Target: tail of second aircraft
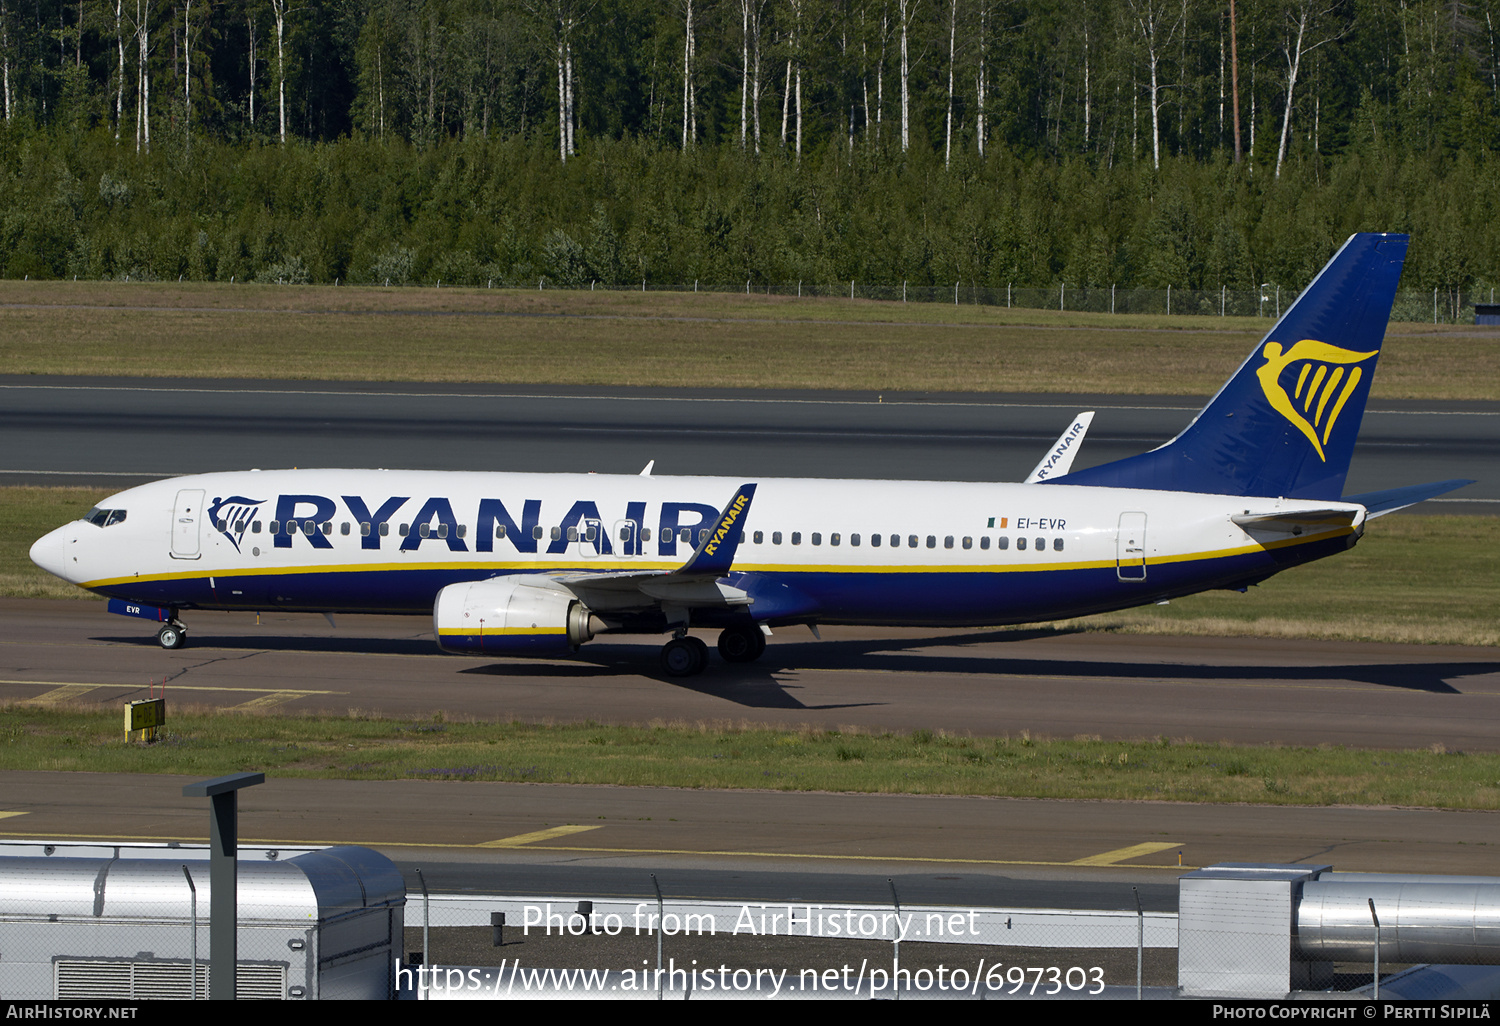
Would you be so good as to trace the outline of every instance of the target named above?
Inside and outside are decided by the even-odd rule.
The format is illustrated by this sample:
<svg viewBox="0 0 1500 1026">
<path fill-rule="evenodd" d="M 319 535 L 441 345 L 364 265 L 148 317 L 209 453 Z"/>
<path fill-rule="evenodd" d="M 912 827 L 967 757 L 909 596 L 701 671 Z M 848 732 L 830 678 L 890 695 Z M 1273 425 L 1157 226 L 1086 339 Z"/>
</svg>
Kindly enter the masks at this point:
<svg viewBox="0 0 1500 1026">
<path fill-rule="evenodd" d="M 1408 246 L 1408 235 L 1355 234 L 1341 248 L 1259 344 L 1238 371 L 1178 437 L 1151 452 L 1054 478 L 1050 483 L 1334 500 L 1341 495 Z"/>
</svg>

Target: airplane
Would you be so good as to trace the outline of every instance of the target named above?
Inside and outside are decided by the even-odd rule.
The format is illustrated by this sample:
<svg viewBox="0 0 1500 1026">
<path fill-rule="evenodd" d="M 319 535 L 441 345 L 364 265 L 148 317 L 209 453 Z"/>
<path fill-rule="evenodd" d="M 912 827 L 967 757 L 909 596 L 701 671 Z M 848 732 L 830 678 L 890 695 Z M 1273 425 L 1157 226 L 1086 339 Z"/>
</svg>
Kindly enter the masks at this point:
<svg viewBox="0 0 1500 1026">
<path fill-rule="evenodd" d="M 761 656 L 772 627 L 833 625 L 987 627 L 1057 620 L 1155 603 L 1211 589 L 1244 590 L 1288 568 L 1342 552 L 1358 542 L 1369 520 L 1473 482 L 1452 480 L 1350 496 L 1342 492 L 1409 241 L 1404 234 L 1356 234 L 1346 242 L 1185 430 L 1150 452 L 1078 471 L 1070 468 L 1091 415 L 1080 415 L 1024 483 L 740 478 L 641 475 L 481 473 L 335 469 L 252 470 L 188 476 L 129 488 L 35 542 L 29 555 L 44 570 L 110 599 L 110 611 L 159 622 L 158 643 L 171 650 L 186 643 L 188 609 L 430 614 L 441 650 L 473 656 L 565 656 L 599 635 L 669 634 L 659 664 L 672 677 L 701 673 L 710 654 L 690 629 L 718 630 L 717 651 L 727 663 L 747 663 Z"/>
</svg>

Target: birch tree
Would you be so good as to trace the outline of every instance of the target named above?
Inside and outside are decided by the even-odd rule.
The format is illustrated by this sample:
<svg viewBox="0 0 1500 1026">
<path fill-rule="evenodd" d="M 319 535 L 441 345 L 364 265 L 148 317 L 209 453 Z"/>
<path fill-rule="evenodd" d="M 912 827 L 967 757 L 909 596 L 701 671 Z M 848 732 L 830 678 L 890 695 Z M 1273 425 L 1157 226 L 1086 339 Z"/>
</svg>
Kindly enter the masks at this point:
<svg viewBox="0 0 1500 1026">
<path fill-rule="evenodd" d="M 1338 37 L 1338 32 L 1328 25 L 1328 17 L 1337 5 L 1326 0 L 1303 0 L 1287 11 L 1282 50 L 1287 66 L 1284 116 L 1278 147 L 1275 176 L 1279 179 L 1285 157 L 1294 109 L 1294 94 L 1303 57 Z"/>
</svg>

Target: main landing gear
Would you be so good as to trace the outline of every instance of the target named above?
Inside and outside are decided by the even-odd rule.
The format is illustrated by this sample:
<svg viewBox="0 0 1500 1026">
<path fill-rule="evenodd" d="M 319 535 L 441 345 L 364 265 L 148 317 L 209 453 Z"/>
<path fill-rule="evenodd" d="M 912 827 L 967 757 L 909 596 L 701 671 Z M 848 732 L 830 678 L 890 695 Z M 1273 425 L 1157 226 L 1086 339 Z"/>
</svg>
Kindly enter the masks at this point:
<svg viewBox="0 0 1500 1026">
<path fill-rule="evenodd" d="M 693 676 L 703 671 L 709 661 L 707 644 L 697 638 L 684 634 L 666 643 L 660 653 L 661 668 L 667 675 L 682 677 Z M 731 626 L 721 632 L 717 645 L 721 657 L 728 663 L 749 663 L 760 657 L 766 646 L 765 636 L 757 624 Z"/>
<path fill-rule="evenodd" d="M 187 631 L 184 625 L 174 620 L 162 627 L 158 633 L 158 641 L 162 648 L 170 650 L 182 648 L 186 643 Z"/>
</svg>

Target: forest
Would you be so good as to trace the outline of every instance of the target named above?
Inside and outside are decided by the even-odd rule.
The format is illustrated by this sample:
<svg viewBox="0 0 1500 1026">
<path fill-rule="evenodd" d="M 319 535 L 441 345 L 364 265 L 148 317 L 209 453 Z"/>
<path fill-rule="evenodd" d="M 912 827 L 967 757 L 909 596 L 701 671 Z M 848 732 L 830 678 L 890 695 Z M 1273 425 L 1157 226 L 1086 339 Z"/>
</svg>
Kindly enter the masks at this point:
<svg viewBox="0 0 1500 1026">
<path fill-rule="evenodd" d="M 0 273 L 7 277 L 537 285 L 566 287 L 809 282 L 1251 289 L 1266 281 L 1300 287 L 1350 231 L 1395 230 L 1414 234 L 1404 289 L 1493 288 L 1500 273 L 1495 147 L 1500 141 L 1500 0 L 1047 0 L 0 0 Z"/>
</svg>

